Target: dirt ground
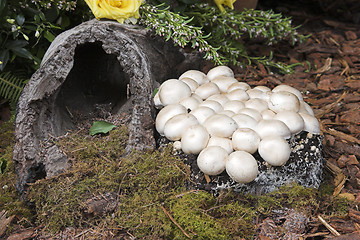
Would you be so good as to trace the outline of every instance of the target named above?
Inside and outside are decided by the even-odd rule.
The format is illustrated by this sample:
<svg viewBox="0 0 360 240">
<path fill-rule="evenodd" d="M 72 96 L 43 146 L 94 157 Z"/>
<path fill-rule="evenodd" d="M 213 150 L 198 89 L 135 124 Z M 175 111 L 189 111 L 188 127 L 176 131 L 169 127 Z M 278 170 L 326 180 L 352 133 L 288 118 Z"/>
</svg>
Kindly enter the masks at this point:
<svg viewBox="0 0 360 240">
<path fill-rule="evenodd" d="M 298 31 L 304 35 L 312 34 L 305 42 L 295 47 L 291 47 L 286 44 L 279 44 L 275 50 L 275 59 L 289 63 L 303 63 L 297 67 L 295 73 L 290 75 L 280 75 L 275 72 L 271 74 L 262 66 L 256 68 L 250 67 L 245 70 L 241 69 L 234 69 L 237 79 L 248 82 L 251 86 L 262 85 L 273 87 L 279 84 L 286 84 L 301 90 L 304 94 L 304 100 L 310 104 L 321 124 L 321 129 L 324 136 L 323 145 L 327 171 L 335 188 L 333 195 L 341 195 L 354 202 L 349 209 L 348 214 L 342 217 L 329 217 L 323 218 L 315 212 L 307 225 L 306 233 L 301 239 L 324 239 L 351 240 L 360 239 L 360 212 L 358 208 L 360 201 L 360 165 L 358 161 L 360 157 L 360 29 L 360 4 L 355 1 L 311 1 L 301 0 L 296 2 L 284 1 L 274 3 L 275 1 L 260 2 L 260 8 L 271 8 L 293 18 L 295 24 L 302 24 Z M 276 226 L 276 221 L 286 221 L 280 218 L 276 219 L 266 219 L 261 222 L 257 222 L 259 229 L 258 239 L 262 240 L 277 239 L 274 230 Z M 0 99 L 0 124 L 10 118 L 9 108 L 7 102 Z M 36 228 L 15 234 L 10 239 L 30 239 Z M 251 48 L 256 52 L 261 54 L 263 46 L 254 44 Z M 293 215 L 300 223 L 302 217 Z"/>
</svg>

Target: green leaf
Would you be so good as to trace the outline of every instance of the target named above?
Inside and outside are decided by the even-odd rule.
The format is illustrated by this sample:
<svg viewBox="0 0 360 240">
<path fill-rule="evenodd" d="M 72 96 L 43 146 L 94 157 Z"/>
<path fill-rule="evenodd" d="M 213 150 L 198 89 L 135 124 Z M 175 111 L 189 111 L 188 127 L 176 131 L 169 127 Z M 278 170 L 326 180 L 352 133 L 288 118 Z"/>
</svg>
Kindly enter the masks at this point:
<svg viewBox="0 0 360 240">
<path fill-rule="evenodd" d="M 19 15 L 16 16 L 16 20 L 19 26 L 22 26 L 23 25 L 25 21 L 25 17 L 24 16 L 19 14 Z"/>
<path fill-rule="evenodd" d="M 0 15 L 3 15 L 1 14 L 4 9 L 6 5 L 6 0 L 0 0 Z"/>
<path fill-rule="evenodd" d="M 44 37 L 50 42 L 52 42 L 55 38 L 55 37 L 52 33 L 47 30 L 44 32 Z"/>
<path fill-rule="evenodd" d="M 33 57 L 32 55 L 27 49 L 23 48 L 13 48 L 11 49 L 17 56 L 29 59 L 32 59 Z"/>
<path fill-rule="evenodd" d="M 7 162 L 5 158 L 1 158 L 0 161 L 0 174 L 3 174 L 4 173 L 7 166 Z"/>
<path fill-rule="evenodd" d="M 16 48 L 20 48 L 24 47 L 28 45 L 28 42 L 24 40 L 15 40 L 13 41 L 8 41 L 5 46 L 5 48 L 10 49 Z"/>
<path fill-rule="evenodd" d="M 93 136 L 97 134 L 105 134 L 112 130 L 112 129 L 116 127 L 116 126 L 112 124 L 105 121 L 95 121 L 89 131 L 89 133 L 92 137 Z"/>
</svg>

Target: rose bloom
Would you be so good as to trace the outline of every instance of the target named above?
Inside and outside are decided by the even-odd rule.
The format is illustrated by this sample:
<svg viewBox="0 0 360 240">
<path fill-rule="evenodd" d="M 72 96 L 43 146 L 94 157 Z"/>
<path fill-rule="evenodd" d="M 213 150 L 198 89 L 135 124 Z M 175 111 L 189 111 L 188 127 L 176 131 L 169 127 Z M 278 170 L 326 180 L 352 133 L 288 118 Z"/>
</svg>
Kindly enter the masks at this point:
<svg viewBox="0 0 360 240">
<path fill-rule="evenodd" d="M 220 10 L 220 11 L 224 11 L 225 10 L 223 6 L 221 5 L 225 5 L 232 9 L 234 9 L 233 4 L 236 0 L 214 0 L 215 4 L 217 5 Z"/>
<path fill-rule="evenodd" d="M 99 19 L 104 18 L 117 20 L 118 22 L 123 23 L 126 19 L 133 18 L 139 18 L 139 8 L 143 1 L 144 0 L 84 0 L 88 5 L 96 18 Z"/>
</svg>

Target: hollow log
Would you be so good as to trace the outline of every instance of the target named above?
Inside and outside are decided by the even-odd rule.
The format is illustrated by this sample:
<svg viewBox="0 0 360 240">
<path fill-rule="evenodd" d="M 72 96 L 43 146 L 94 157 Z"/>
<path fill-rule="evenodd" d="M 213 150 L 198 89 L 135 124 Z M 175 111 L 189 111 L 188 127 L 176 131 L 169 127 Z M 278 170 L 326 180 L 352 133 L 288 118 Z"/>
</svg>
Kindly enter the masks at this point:
<svg viewBox="0 0 360 240">
<path fill-rule="evenodd" d="M 113 21 L 100 21 L 93 19 L 61 34 L 56 38 L 47 51 L 39 68 L 33 75 L 23 91 L 17 106 L 14 155 L 15 168 L 18 175 L 17 189 L 22 193 L 27 189 L 27 184 L 42 178 L 55 176 L 69 167 L 68 159 L 54 142 L 53 139 L 64 134 L 69 130 L 79 128 L 79 123 L 101 116 L 96 107 L 102 106 L 113 114 L 125 112 L 132 116 L 129 125 L 129 140 L 126 148 L 128 152 L 133 149 L 141 151 L 155 148 L 154 129 L 153 124 L 155 112 L 151 99 L 154 89 L 167 79 L 176 78 L 184 71 L 190 69 L 198 69 L 200 65 L 199 56 L 190 56 L 172 44 L 152 35 L 151 31 L 135 25 L 120 24 Z"/>
</svg>

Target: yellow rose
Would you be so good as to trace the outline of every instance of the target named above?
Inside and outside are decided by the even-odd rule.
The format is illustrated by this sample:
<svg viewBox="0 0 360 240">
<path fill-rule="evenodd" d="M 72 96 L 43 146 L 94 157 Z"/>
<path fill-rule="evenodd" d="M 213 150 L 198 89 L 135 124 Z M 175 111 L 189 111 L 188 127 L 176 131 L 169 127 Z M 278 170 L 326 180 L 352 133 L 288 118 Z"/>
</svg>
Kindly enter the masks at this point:
<svg viewBox="0 0 360 240">
<path fill-rule="evenodd" d="M 96 18 L 99 19 L 104 18 L 117 20 L 118 22 L 123 23 L 127 19 L 134 17 L 135 18 L 139 18 L 139 8 L 143 1 L 144 0 L 84 0 L 88 5 Z"/>
<path fill-rule="evenodd" d="M 234 9 L 233 4 L 236 0 L 214 0 L 215 4 L 217 5 L 220 10 L 220 11 L 224 11 L 225 10 L 223 6 L 221 5 L 225 5 L 232 9 Z"/>
</svg>

